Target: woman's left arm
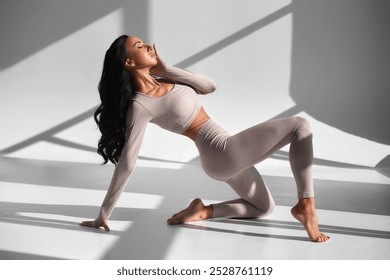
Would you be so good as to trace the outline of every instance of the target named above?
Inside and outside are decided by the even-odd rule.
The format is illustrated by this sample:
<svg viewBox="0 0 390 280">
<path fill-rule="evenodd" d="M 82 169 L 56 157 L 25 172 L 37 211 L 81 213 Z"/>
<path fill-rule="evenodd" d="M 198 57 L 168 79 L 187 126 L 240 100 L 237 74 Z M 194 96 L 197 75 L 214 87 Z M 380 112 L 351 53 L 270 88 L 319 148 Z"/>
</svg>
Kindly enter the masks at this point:
<svg viewBox="0 0 390 280">
<path fill-rule="evenodd" d="M 202 74 L 192 72 L 168 65 L 160 58 L 157 52 L 155 45 L 153 45 L 157 58 L 158 64 L 151 69 L 151 73 L 155 75 L 173 80 L 190 86 L 199 94 L 207 94 L 212 92 L 216 90 L 216 83 L 212 80 L 206 76 Z"/>
</svg>

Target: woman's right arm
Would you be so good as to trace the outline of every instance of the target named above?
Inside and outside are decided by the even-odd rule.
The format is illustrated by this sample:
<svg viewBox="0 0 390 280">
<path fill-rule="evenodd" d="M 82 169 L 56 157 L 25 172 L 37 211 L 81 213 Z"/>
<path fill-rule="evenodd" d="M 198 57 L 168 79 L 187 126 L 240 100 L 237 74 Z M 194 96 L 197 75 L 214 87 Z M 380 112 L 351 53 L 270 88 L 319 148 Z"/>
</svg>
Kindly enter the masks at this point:
<svg viewBox="0 0 390 280">
<path fill-rule="evenodd" d="M 156 47 L 153 45 L 154 50 L 157 56 L 157 65 L 151 69 L 152 74 L 185 84 L 192 87 L 198 94 L 207 94 L 212 92 L 216 90 L 216 84 L 213 80 L 202 74 L 189 71 L 185 70 L 166 64 L 161 58 L 158 54 Z"/>
<path fill-rule="evenodd" d="M 112 212 L 115 205 L 126 186 L 133 172 L 138 156 L 146 128 L 151 118 L 150 112 L 137 102 L 133 101 L 130 112 L 128 113 L 126 123 L 128 123 L 125 134 L 126 140 L 121 155 L 117 164 L 109 187 L 100 209 L 98 217 L 93 221 L 85 221 L 80 224 L 84 226 L 97 227 L 103 226 L 105 230 L 109 230 L 108 224 L 108 220 Z"/>
</svg>

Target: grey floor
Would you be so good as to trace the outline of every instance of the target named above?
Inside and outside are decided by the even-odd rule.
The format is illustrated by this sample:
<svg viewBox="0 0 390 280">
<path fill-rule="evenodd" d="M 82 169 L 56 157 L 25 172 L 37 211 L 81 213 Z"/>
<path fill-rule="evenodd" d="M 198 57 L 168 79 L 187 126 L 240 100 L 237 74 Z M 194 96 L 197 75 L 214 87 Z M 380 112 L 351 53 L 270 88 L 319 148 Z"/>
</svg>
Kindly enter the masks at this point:
<svg viewBox="0 0 390 280">
<path fill-rule="evenodd" d="M 390 180 L 388 171 L 316 160 L 315 171 L 321 179 L 315 178 L 318 213 L 322 230 L 331 236 L 331 241 L 325 244 L 318 244 L 308 241 L 304 229 L 289 215 L 289 210 L 295 202 L 295 191 L 293 178 L 289 175 L 286 154 L 282 151 L 256 168 L 270 175 L 264 176 L 278 205 L 274 213 L 262 220 L 238 220 L 219 219 L 168 227 L 164 221 L 174 212 L 185 207 L 192 198 L 200 197 L 209 203 L 234 198 L 235 194 L 223 183 L 212 180 L 204 174 L 197 158 L 185 164 L 178 164 L 161 161 L 155 163 L 155 167 L 148 167 L 141 162 L 149 162 L 153 160 L 141 160 L 131 182 L 131 187 L 127 188 L 112 215 L 110 232 L 80 227 L 78 223 L 85 219 L 95 217 L 112 174 L 113 167 L 89 163 L 8 157 L 0 157 L 0 227 L 0 259 L 276 259 L 365 259 L 390 259 Z M 360 174 L 361 182 L 356 182 L 356 174 Z"/>
</svg>

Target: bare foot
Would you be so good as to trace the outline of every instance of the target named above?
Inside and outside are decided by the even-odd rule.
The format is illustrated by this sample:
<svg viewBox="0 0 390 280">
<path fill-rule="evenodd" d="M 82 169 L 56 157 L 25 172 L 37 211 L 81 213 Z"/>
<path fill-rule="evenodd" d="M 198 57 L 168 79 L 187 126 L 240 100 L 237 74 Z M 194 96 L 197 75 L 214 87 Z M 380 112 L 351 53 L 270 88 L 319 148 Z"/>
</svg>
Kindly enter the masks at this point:
<svg viewBox="0 0 390 280">
<path fill-rule="evenodd" d="M 175 214 L 170 218 L 166 221 L 170 225 L 181 224 L 186 222 L 190 222 L 204 220 L 212 217 L 212 207 L 211 205 L 207 206 L 204 205 L 201 199 L 197 198 L 190 203 L 188 207 L 181 211 Z"/>
<path fill-rule="evenodd" d="M 314 198 L 304 198 L 299 200 L 298 204 L 291 209 L 291 213 L 304 227 L 307 232 L 309 237 L 311 241 L 316 242 L 324 242 L 329 241 L 330 237 L 323 233 L 319 231 L 318 224 L 318 220 L 314 204 Z"/>
</svg>

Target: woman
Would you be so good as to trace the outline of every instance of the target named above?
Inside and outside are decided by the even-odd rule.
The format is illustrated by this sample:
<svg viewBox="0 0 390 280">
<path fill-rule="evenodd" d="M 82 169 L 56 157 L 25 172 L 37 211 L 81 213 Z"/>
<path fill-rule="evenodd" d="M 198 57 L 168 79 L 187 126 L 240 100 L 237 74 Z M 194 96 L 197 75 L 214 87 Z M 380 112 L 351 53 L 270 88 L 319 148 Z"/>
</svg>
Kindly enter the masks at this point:
<svg viewBox="0 0 390 280">
<path fill-rule="evenodd" d="M 106 164 L 109 160 L 116 165 L 113 177 L 97 218 L 92 221 L 83 221 L 81 225 L 89 227 L 101 227 L 109 231 L 108 220 L 116 202 L 124 189 L 133 171 L 147 124 L 151 122 L 173 132 L 185 135 L 194 141 L 199 151 L 202 165 L 207 174 L 216 179 L 225 181 L 240 195 L 239 199 L 205 206 L 200 199 L 193 200 L 188 207 L 169 218 L 167 223 L 171 225 L 217 217 L 236 218 L 261 218 L 271 213 L 274 207 L 274 201 L 262 178 L 253 165 L 263 160 L 287 144 L 291 143 L 289 154 L 290 162 L 298 191 L 298 202 L 291 210 L 292 215 L 303 224 L 311 241 L 324 242 L 330 238 L 319 231 L 314 199 L 312 172 L 312 136 L 308 122 L 304 118 L 294 117 L 271 121 L 257 125 L 232 136 L 213 121 L 196 99 L 196 94 L 208 94 L 216 89 L 215 83 L 203 75 L 182 70 L 165 64 L 158 55 L 155 46 L 146 45 L 140 38 L 123 35 L 116 39 L 106 53 L 99 90 L 102 103 L 95 113 L 95 119 L 102 134 L 98 147 L 98 152 L 104 159 Z"/>
</svg>

